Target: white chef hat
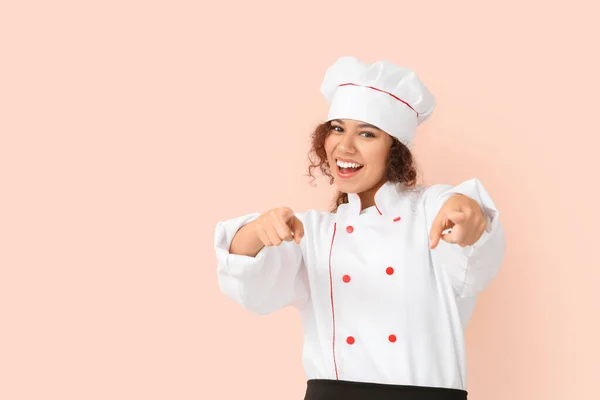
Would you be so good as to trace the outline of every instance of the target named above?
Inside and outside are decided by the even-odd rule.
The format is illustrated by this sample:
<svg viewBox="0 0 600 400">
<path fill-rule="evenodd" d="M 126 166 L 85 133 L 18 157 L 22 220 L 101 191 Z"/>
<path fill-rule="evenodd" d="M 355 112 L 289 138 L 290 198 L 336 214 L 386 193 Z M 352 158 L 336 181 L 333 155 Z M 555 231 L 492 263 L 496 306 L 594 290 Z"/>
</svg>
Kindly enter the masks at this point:
<svg viewBox="0 0 600 400">
<path fill-rule="evenodd" d="M 328 68 L 321 86 L 321 91 L 330 105 L 328 116 L 328 121 L 335 119 L 350 119 L 362 121 L 376 126 L 392 136 L 396 137 L 407 146 L 411 145 L 418 125 L 426 120 L 435 109 L 435 98 L 422 83 L 414 71 L 396 65 L 386 61 L 379 61 L 369 65 L 353 57 L 346 56 L 340 58 Z"/>
</svg>

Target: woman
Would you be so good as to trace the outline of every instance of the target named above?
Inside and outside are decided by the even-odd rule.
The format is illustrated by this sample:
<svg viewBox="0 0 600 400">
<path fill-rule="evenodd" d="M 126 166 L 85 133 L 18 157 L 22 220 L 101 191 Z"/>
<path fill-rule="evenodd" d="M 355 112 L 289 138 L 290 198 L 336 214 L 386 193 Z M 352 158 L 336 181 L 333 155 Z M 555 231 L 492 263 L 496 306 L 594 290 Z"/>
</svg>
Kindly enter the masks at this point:
<svg viewBox="0 0 600 400">
<path fill-rule="evenodd" d="M 409 148 L 417 128 L 433 111 L 435 100 L 413 71 L 385 62 L 368 65 L 352 57 L 342 57 L 327 70 L 321 89 L 330 106 L 327 122 L 317 127 L 313 135 L 314 161 L 308 171 L 319 168 L 340 190 L 333 212 L 310 211 L 297 213 L 285 207 L 239 217 L 218 224 L 215 233 L 219 285 L 222 291 L 250 311 L 264 315 L 286 306 L 295 306 L 301 314 L 304 330 L 303 363 L 308 379 L 305 399 L 427 399 L 467 399 L 464 332 L 478 295 L 497 274 L 504 252 L 505 240 L 497 209 L 481 183 L 473 178 L 454 187 L 449 185 L 417 186 L 415 169 Z"/>
</svg>

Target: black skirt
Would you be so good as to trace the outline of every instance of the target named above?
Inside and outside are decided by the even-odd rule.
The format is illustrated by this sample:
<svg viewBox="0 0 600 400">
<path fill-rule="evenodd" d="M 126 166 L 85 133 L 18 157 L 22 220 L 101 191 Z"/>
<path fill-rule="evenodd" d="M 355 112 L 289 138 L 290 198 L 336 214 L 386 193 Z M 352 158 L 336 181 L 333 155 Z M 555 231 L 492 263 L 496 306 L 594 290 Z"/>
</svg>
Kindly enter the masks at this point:
<svg viewBox="0 0 600 400">
<path fill-rule="evenodd" d="M 458 389 L 425 387 L 415 386 L 354 382 L 338 380 L 312 379 L 307 381 L 307 388 L 304 400 L 467 400 L 467 391 Z"/>
</svg>

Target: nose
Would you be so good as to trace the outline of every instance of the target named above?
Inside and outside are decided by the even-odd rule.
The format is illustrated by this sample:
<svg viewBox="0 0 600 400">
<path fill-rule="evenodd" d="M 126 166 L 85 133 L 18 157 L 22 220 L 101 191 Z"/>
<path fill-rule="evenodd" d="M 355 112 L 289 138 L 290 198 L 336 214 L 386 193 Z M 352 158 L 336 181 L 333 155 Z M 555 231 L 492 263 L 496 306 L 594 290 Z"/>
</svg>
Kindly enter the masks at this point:
<svg viewBox="0 0 600 400">
<path fill-rule="evenodd" d="M 349 153 L 353 153 L 355 149 L 353 139 L 354 141 L 353 136 L 347 133 L 343 134 L 338 145 L 339 150 L 345 152 Z"/>
</svg>

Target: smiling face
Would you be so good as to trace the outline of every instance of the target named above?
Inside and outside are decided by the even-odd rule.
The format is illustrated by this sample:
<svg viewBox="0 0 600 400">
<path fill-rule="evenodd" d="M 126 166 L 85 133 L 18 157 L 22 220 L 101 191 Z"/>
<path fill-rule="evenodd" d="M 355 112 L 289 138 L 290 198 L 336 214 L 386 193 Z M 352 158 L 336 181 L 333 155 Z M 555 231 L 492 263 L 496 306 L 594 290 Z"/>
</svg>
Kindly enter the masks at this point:
<svg viewBox="0 0 600 400">
<path fill-rule="evenodd" d="M 360 195 L 364 206 L 369 206 L 372 200 L 372 196 L 377 190 L 387 179 L 388 160 L 393 139 L 387 133 L 372 125 L 359 121 L 347 119 L 342 120 L 336 119 L 331 122 L 332 129 L 325 141 L 325 149 L 329 165 L 337 187 L 343 193 L 356 193 Z"/>
</svg>

